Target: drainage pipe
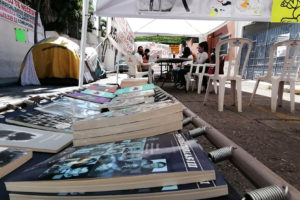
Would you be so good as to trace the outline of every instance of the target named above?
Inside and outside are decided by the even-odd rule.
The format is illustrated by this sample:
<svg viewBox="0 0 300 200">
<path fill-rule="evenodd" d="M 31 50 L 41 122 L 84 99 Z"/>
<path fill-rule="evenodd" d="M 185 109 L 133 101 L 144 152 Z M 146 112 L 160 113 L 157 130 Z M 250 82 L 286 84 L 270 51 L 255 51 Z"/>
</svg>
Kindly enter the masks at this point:
<svg viewBox="0 0 300 200">
<path fill-rule="evenodd" d="M 236 148 L 233 152 L 231 159 L 230 159 L 235 166 L 251 181 L 258 187 L 264 187 L 272 185 L 276 185 L 282 188 L 288 186 L 289 190 L 288 199 L 291 200 L 300 200 L 300 192 L 294 187 L 288 183 L 256 159 L 247 152 L 224 135 L 201 118 L 186 107 L 184 107 L 183 114 L 187 117 L 192 117 L 192 121 L 193 125 L 197 127 L 206 126 L 207 128 L 205 134 L 206 138 L 217 147 L 220 148 L 228 146 L 232 146 Z"/>
</svg>

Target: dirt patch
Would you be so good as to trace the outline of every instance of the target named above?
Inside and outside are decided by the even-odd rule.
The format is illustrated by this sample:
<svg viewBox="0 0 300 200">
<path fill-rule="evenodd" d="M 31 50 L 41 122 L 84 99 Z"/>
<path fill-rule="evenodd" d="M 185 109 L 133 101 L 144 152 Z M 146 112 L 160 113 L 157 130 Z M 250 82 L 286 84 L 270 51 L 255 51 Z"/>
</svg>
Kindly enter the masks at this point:
<svg viewBox="0 0 300 200">
<path fill-rule="evenodd" d="M 250 99 L 250 93 L 243 93 L 243 113 L 238 113 L 236 107 L 232 106 L 232 101 L 229 95 L 229 90 L 227 90 L 225 99 L 224 112 L 217 112 L 217 95 L 211 94 L 206 106 L 203 105 L 204 94 L 199 95 L 194 92 L 187 93 L 183 90 L 179 90 L 170 85 L 166 85 L 163 89 L 174 96 L 186 106 L 229 138 L 239 145 L 278 175 L 284 179 L 299 190 L 300 186 L 300 121 L 296 120 L 286 120 L 287 116 L 291 116 L 296 119 L 300 119 L 299 104 L 296 104 L 296 113 L 292 115 L 289 112 L 289 102 L 283 102 L 283 108 L 279 108 L 277 113 L 274 114 L 270 112 L 270 99 L 266 97 L 257 96 L 255 103 L 256 106 L 251 107 L 244 104 Z M 229 182 L 241 195 L 248 191 L 255 188 L 231 163 L 226 161 L 216 165 Z M 213 150 L 215 147 L 203 137 L 199 137 L 199 142 L 204 148 L 206 152 Z"/>
</svg>

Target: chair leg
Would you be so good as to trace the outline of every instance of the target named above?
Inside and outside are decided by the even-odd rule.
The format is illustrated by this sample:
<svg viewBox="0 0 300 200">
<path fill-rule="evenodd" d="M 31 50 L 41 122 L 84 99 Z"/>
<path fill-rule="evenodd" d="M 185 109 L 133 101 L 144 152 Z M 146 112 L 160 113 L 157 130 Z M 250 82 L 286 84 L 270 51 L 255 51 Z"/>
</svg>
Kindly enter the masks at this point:
<svg viewBox="0 0 300 200">
<path fill-rule="evenodd" d="M 284 86 L 284 81 L 280 81 L 278 91 L 278 106 L 281 107 L 282 105 L 282 101 Z"/>
<path fill-rule="evenodd" d="M 221 112 L 223 111 L 224 102 L 225 88 L 225 81 L 227 80 L 223 79 L 220 79 L 219 82 L 219 86 L 218 101 L 218 111 Z"/>
<path fill-rule="evenodd" d="M 197 93 L 200 94 L 201 93 L 203 78 L 203 74 L 200 74 L 198 78 L 199 79 L 198 82 L 198 86 Z"/>
<path fill-rule="evenodd" d="M 205 105 L 209 94 L 210 89 L 212 86 L 212 82 L 213 80 L 209 78 L 207 85 L 207 87 L 205 95 L 203 104 Z"/>
<path fill-rule="evenodd" d="M 237 80 L 236 82 L 237 96 L 238 108 L 238 112 L 242 112 L 242 87 L 241 80 Z"/>
<path fill-rule="evenodd" d="M 214 80 L 214 91 L 216 95 L 217 93 L 217 80 Z"/>
<path fill-rule="evenodd" d="M 278 93 L 279 81 L 273 80 L 272 83 L 271 99 L 271 110 L 272 112 L 276 112 L 277 105 Z"/>
<path fill-rule="evenodd" d="M 295 111 L 295 83 L 294 81 L 290 81 L 290 98 L 291 108 L 291 112 L 294 113 Z"/>
<path fill-rule="evenodd" d="M 251 105 L 256 93 L 260 80 L 258 78 L 255 84 L 254 89 L 251 96 L 250 101 L 248 105 Z"/>
<path fill-rule="evenodd" d="M 190 90 L 189 89 L 190 80 L 189 77 L 189 73 L 184 76 L 186 81 L 186 91 Z"/>
<path fill-rule="evenodd" d="M 232 105 L 234 106 L 236 102 L 236 89 L 237 91 L 236 85 L 236 81 L 235 80 L 231 80 L 231 91 L 233 103 Z"/>
</svg>

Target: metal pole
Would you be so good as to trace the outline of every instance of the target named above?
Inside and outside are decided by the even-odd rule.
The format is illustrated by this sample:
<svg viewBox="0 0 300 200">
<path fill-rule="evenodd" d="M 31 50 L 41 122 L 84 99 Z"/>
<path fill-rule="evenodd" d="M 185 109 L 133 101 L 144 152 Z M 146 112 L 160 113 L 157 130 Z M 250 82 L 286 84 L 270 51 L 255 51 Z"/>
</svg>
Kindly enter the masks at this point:
<svg viewBox="0 0 300 200">
<path fill-rule="evenodd" d="M 88 4 L 89 0 L 83 0 L 82 15 L 82 22 L 81 37 L 81 41 L 80 58 L 79 75 L 79 82 L 78 87 L 81 88 L 83 84 L 83 80 L 85 60 L 85 51 L 86 43 L 87 27 L 87 23 L 88 19 L 87 12 Z"/>
<path fill-rule="evenodd" d="M 211 141 L 216 147 L 220 148 L 230 146 L 237 148 L 233 152 L 231 159 L 232 163 L 250 180 L 258 187 L 264 187 L 272 185 L 276 185 L 280 187 L 289 186 L 289 200 L 300 200 L 300 192 L 294 187 L 288 183 L 268 168 L 259 161 L 252 156 L 241 147 L 236 144 L 220 132 L 187 108 L 185 106 L 183 112 L 186 117 L 192 117 L 192 123 L 197 127 L 204 126 L 208 127 L 206 130 L 205 135 L 209 141 Z"/>
</svg>

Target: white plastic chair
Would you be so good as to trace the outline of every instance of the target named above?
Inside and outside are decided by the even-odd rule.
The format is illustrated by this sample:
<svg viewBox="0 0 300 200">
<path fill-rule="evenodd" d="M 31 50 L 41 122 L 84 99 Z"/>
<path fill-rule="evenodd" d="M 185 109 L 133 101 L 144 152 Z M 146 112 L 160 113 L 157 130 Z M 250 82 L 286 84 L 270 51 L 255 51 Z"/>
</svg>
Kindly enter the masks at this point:
<svg viewBox="0 0 300 200">
<path fill-rule="evenodd" d="M 299 72 L 300 63 L 295 68 L 296 59 L 300 49 L 300 40 L 287 40 L 289 41 L 284 41 L 276 43 L 271 47 L 269 55 L 269 65 L 268 70 L 266 76 L 258 77 L 250 100 L 249 105 L 251 105 L 257 90 L 260 81 L 268 82 L 272 84 L 271 99 L 271 111 L 276 113 L 277 103 L 280 107 L 282 104 L 282 99 L 284 86 L 285 82 L 290 84 L 290 100 L 291 112 L 295 112 L 295 83 L 298 78 L 297 70 Z M 283 66 L 282 66 L 280 75 L 272 76 L 273 72 L 274 64 L 274 60 L 278 57 L 276 54 L 278 47 L 286 47 L 285 55 L 283 55 L 284 59 Z"/>
<path fill-rule="evenodd" d="M 151 68 L 151 64 L 147 64 L 149 65 L 149 70 L 145 72 L 139 72 L 138 70 L 138 66 L 142 64 L 138 61 L 138 59 L 133 55 L 129 54 L 125 56 L 125 62 L 127 63 L 128 67 L 128 74 L 130 77 L 141 78 L 146 75 L 148 75 L 149 83 L 152 83 L 153 79 L 152 71 Z M 143 64 L 145 64 L 144 62 Z"/>
<path fill-rule="evenodd" d="M 192 66 L 191 64 L 190 71 L 185 75 L 186 83 L 186 91 L 189 91 L 190 86 L 192 87 L 192 91 L 193 91 L 196 84 L 196 80 L 194 75 L 199 73 L 199 66 L 194 64 Z M 195 67 L 196 67 L 196 69 L 195 73 L 192 73 L 192 72 Z"/>
<path fill-rule="evenodd" d="M 195 77 L 198 77 L 198 84 L 197 89 L 198 87 L 197 93 L 199 94 L 201 93 L 201 89 L 203 81 L 203 76 L 206 75 L 208 76 L 210 74 L 205 73 L 206 69 L 207 68 L 211 67 L 215 67 L 215 64 L 212 64 L 207 63 L 203 64 L 197 64 L 198 69 L 197 73 L 194 74 Z M 217 82 L 218 81 L 214 80 L 214 90 L 217 95 Z"/>
<path fill-rule="evenodd" d="M 250 52 L 252 48 L 252 41 L 248 39 L 242 38 L 233 38 L 229 39 L 223 40 L 217 44 L 216 49 L 216 59 L 215 70 L 214 74 L 208 75 L 206 74 L 204 75 L 209 77 L 208 84 L 204 100 L 204 104 L 206 104 L 209 93 L 212 86 L 212 82 L 219 81 L 218 96 L 218 111 L 222 112 L 223 110 L 225 90 L 225 82 L 229 80 L 231 81 L 231 90 L 233 94 L 233 103 L 235 106 L 236 98 L 237 96 L 238 108 L 238 112 L 242 112 L 242 95 L 241 82 L 249 56 Z M 222 45 L 228 44 L 228 48 L 229 60 L 228 62 L 224 64 L 224 74 L 219 74 L 220 56 L 220 50 Z M 243 68 L 242 66 L 241 74 L 239 74 L 239 70 L 241 61 L 241 56 L 243 45 L 247 45 L 247 51 L 246 56 L 244 59 Z"/>
</svg>

